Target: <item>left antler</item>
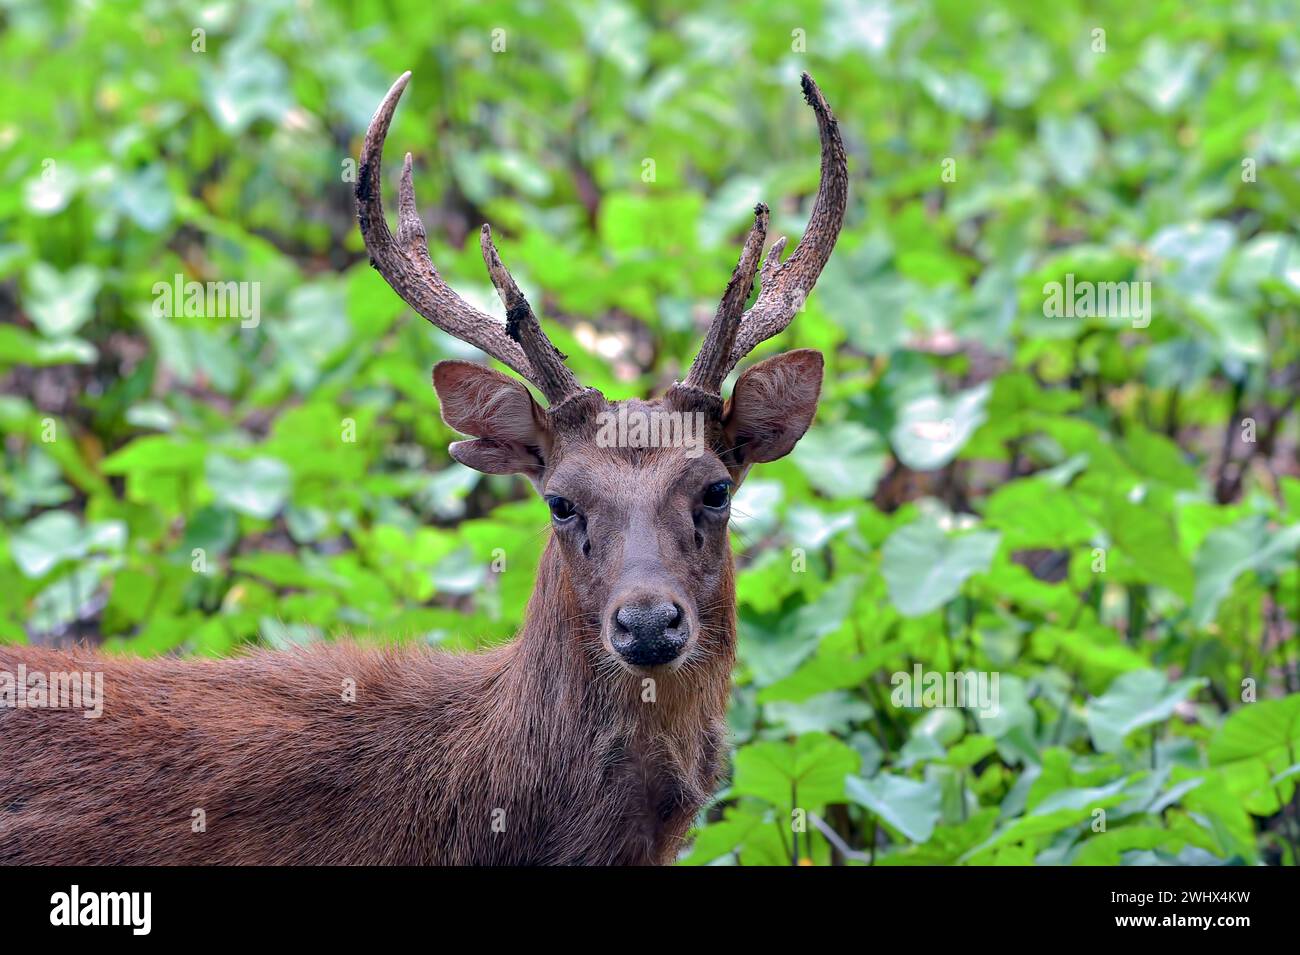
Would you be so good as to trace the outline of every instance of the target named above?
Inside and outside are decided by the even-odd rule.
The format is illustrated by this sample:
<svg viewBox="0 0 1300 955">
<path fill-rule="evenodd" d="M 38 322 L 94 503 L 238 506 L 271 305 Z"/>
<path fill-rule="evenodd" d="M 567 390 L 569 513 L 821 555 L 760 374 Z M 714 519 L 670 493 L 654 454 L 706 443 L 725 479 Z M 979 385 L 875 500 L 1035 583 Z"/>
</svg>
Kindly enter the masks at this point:
<svg viewBox="0 0 1300 955">
<path fill-rule="evenodd" d="M 779 257 L 786 238 L 775 239 L 761 272 L 761 291 L 754 305 L 742 315 L 738 314 L 749 294 L 766 233 L 768 210 L 764 205 L 755 208 L 755 222 L 706 338 L 683 385 L 712 394 L 719 394 L 723 380 L 736 364 L 759 344 L 784 330 L 809 294 L 831 254 L 842 225 L 846 205 L 848 181 L 846 155 L 836 121 L 821 92 L 809 74 L 802 73 L 803 94 L 817 116 L 821 143 L 821 178 L 807 230 L 789 259 L 782 264 Z"/>
</svg>

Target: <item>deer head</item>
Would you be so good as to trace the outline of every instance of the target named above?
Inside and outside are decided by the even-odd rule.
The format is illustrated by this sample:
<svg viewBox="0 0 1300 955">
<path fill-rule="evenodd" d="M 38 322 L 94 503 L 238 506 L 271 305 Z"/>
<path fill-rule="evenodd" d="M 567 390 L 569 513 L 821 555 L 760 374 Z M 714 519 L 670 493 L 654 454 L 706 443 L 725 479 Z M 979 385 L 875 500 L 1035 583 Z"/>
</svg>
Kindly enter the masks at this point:
<svg viewBox="0 0 1300 955">
<path fill-rule="evenodd" d="M 718 606 L 731 572 L 728 526 L 731 496 L 752 465 L 788 454 L 813 420 L 821 385 L 823 358 L 814 350 L 794 350 L 753 365 L 740 376 L 725 404 L 720 391 L 727 375 L 751 349 L 787 328 L 830 256 L 842 223 L 847 191 L 846 157 L 835 119 L 816 84 L 805 72 L 801 87 L 820 124 L 821 177 L 807 232 L 787 261 L 779 260 L 785 238 L 775 240 L 759 273 L 769 211 L 761 204 L 706 338 L 684 381 L 674 384 L 661 399 L 610 401 L 594 389 L 583 387 L 567 367 L 496 251 L 488 225 L 482 226 L 481 247 L 490 277 L 507 311 L 504 326 L 468 304 L 443 281 L 431 260 L 413 192 L 411 155 L 407 153 L 399 184 L 397 237 L 386 224 L 381 198 L 381 152 L 394 111 L 411 75 L 399 78 L 382 101 L 365 136 L 356 191 L 359 224 L 374 267 L 410 306 L 436 326 L 489 354 L 537 387 L 549 405 L 543 410 L 522 382 L 487 367 L 466 361 L 442 361 L 432 374 L 447 424 L 472 438 L 449 446 L 455 460 L 485 473 L 523 473 L 547 501 L 565 574 L 594 641 L 625 669 L 678 668 L 719 636 L 711 621 L 734 610 Z M 753 306 L 744 310 L 757 274 L 762 285 Z"/>
</svg>

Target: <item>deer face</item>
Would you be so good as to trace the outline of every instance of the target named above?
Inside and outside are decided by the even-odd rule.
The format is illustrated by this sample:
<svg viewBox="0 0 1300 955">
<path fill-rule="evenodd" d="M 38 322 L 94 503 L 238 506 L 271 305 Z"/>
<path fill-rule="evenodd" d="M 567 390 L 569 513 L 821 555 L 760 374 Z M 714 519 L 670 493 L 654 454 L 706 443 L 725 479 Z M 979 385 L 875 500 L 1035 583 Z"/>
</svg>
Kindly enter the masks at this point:
<svg viewBox="0 0 1300 955">
<path fill-rule="evenodd" d="M 397 79 L 371 121 L 364 140 L 356 189 L 359 224 L 372 264 L 409 304 L 432 323 L 499 360 L 539 388 L 549 404 L 544 411 L 520 381 L 469 362 L 442 362 L 433 375 L 448 425 L 474 438 L 450 446 L 457 461 L 487 473 L 523 473 L 546 499 L 572 590 L 588 618 L 596 622 L 604 648 L 625 666 L 643 668 L 682 665 L 707 637 L 730 561 L 727 534 L 731 495 L 752 465 L 787 455 L 812 420 L 821 383 L 822 356 L 804 349 L 779 355 L 745 370 L 725 405 L 720 390 L 731 369 L 756 346 L 786 328 L 811 290 L 835 245 L 845 211 L 848 176 L 844 146 L 831 110 L 810 75 L 802 76 L 803 92 L 816 117 L 821 145 L 821 177 L 806 232 L 786 262 L 780 261 L 785 238 L 775 239 L 760 270 L 769 210 L 761 204 L 702 347 L 687 376 L 660 400 L 610 403 L 595 390 L 582 387 L 546 334 L 497 252 L 486 224 L 481 231 L 481 250 L 490 276 L 507 312 L 504 326 L 471 306 L 447 286 L 432 263 L 414 194 L 411 155 L 407 153 L 399 186 L 397 235 L 391 234 L 383 212 L 380 170 L 384 140 L 409 75 Z M 744 309 L 757 276 L 762 288 L 750 309 Z"/>
<path fill-rule="evenodd" d="M 664 400 L 607 402 L 593 390 L 577 395 L 551 413 L 541 410 L 521 382 L 476 364 L 454 361 L 440 363 L 433 374 L 446 421 L 457 430 L 478 437 L 451 445 L 453 458 L 486 473 L 526 474 L 549 505 L 553 530 L 572 588 L 585 616 L 595 624 L 604 650 L 625 666 L 640 670 L 683 665 L 710 637 L 708 621 L 719 612 L 721 584 L 730 560 L 728 537 L 731 497 L 752 464 L 777 459 L 790 451 L 812 421 L 821 384 L 821 354 L 807 350 L 787 353 L 751 367 L 738 381 L 731 401 L 714 417 L 674 390 Z"/>
</svg>

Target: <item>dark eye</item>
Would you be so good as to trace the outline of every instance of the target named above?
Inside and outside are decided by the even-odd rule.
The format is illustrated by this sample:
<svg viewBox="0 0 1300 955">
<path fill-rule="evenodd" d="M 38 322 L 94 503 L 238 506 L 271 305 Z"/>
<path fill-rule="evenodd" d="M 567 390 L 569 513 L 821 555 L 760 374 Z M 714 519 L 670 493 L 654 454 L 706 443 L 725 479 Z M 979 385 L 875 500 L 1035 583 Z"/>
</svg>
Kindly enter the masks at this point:
<svg viewBox="0 0 1300 955">
<path fill-rule="evenodd" d="M 577 512 L 573 502 L 565 498 L 557 496 L 551 496 L 546 498 L 553 517 L 558 522 L 565 522 L 570 520 L 576 516 Z"/>
<path fill-rule="evenodd" d="M 731 487 L 730 482 L 723 481 L 712 484 L 705 489 L 702 498 L 702 502 L 705 507 L 716 509 L 726 508 L 729 503 Z"/>
</svg>

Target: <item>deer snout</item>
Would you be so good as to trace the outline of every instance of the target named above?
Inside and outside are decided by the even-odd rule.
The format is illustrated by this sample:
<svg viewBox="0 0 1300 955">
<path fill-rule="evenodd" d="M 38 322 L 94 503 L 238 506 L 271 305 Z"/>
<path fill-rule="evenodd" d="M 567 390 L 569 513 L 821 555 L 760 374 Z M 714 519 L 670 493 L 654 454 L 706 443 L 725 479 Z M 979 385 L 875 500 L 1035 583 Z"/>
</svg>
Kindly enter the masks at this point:
<svg viewBox="0 0 1300 955">
<path fill-rule="evenodd" d="M 662 665 L 672 662 L 683 652 L 690 636 L 685 613 L 677 603 L 663 599 L 625 602 L 614 614 L 609 639 L 614 650 L 629 664 L 646 667 Z"/>
</svg>

